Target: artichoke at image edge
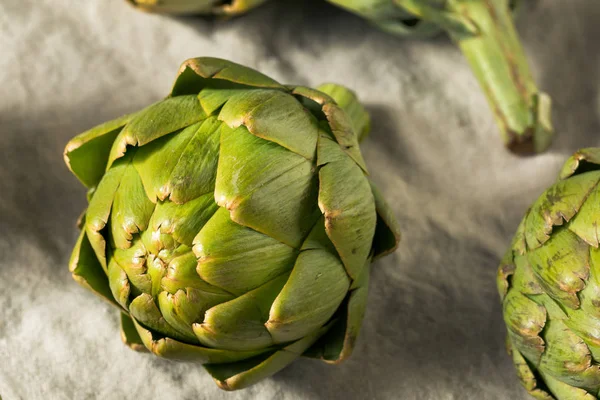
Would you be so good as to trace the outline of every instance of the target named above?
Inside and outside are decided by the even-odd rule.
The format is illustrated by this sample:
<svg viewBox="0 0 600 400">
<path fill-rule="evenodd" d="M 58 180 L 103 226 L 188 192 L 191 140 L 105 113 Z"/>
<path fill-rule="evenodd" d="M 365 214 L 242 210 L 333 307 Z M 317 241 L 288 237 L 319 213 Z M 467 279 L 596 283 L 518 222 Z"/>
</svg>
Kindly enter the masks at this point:
<svg viewBox="0 0 600 400">
<path fill-rule="evenodd" d="M 485 94 L 507 148 L 516 154 L 528 154 L 541 152 L 550 145 L 553 134 L 550 96 L 538 90 L 530 71 L 524 50 L 513 22 L 512 11 L 521 0 L 326 0 L 367 19 L 386 32 L 399 36 L 428 37 L 445 30 L 462 51 Z"/>
<path fill-rule="evenodd" d="M 519 226 L 511 247 L 499 267 L 497 283 L 502 300 L 504 319 L 508 330 L 507 346 L 517 369 L 517 373 L 527 391 L 537 399 L 580 400 L 598 399 L 600 390 L 600 148 L 587 148 L 577 152 L 563 165 L 558 182 L 548 189 L 530 208 Z"/>
<path fill-rule="evenodd" d="M 268 0 L 234 0 L 230 1 L 216 0 L 126 0 L 132 5 L 137 8 L 144 11 L 158 13 L 187 15 L 188 14 L 226 16 L 235 16 L 245 13 L 267 1 Z"/>
<path fill-rule="evenodd" d="M 350 90 L 334 84 L 323 85 L 317 90 L 301 86 L 284 86 L 262 74 L 237 64 L 214 58 L 196 58 L 183 62 L 169 97 L 144 109 L 98 126 L 72 139 L 64 150 L 67 166 L 88 189 L 89 205 L 80 223 L 83 227 L 69 265 L 75 280 L 120 308 L 123 341 L 135 350 L 147 350 L 164 358 L 201 362 L 222 389 L 242 389 L 277 372 L 302 355 L 337 364 L 351 354 L 366 307 L 370 263 L 398 247 L 399 231 L 391 211 L 369 179 L 357 140 L 369 130 L 369 116 Z"/>
</svg>

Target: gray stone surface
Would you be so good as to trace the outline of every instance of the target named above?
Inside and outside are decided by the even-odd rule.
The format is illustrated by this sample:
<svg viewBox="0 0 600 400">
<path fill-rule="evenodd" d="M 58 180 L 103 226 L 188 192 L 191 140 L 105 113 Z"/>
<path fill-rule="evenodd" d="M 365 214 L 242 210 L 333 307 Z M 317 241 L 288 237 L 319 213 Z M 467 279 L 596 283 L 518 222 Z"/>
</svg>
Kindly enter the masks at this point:
<svg viewBox="0 0 600 400">
<path fill-rule="evenodd" d="M 562 161 L 576 148 L 600 144 L 600 52 L 600 3 L 587 0 L 546 0 L 529 3 L 518 25 L 540 85 L 555 98 L 554 118 L 558 137 L 549 153 L 520 160 L 504 151 L 486 103 L 458 50 L 444 37 L 429 41 L 404 41 L 382 34 L 354 16 L 315 1 L 277 0 L 245 17 L 220 24 L 199 19 L 175 19 L 136 12 L 119 0 L 0 0 L 0 394 L 3 399 L 369 399 L 437 400 L 526 399 L 504 349 L 504 330 L 495 283 L 496 266 L 527 206 L 552 182 Z M 373 114 L 373 133 L 363 148 L 374 179 L 388 198 L 402 226 L 404 237 L 398 252 L 374 266 L 367 316 L 354 356 L 338 367 L 301 359 L 278 375 L 246 390 L 230 394 L 219 391 L 199 365 L 173 363 L 128 350 L 119 340 L 117 311 L 75 284 L 67 271 L 67 261 L 76 236 L 75 220 L 85 204 L 84 191 L 63 165 L 62 150 L 68 139 L 89 127 L 154 102 L 167 93 L 179 64 L 186 58 L 203 55 L 223 57 L 252 66 L 282 82 L 315 85 L 325 81 L 338 81 L 355 89 Z"/>
</svg>

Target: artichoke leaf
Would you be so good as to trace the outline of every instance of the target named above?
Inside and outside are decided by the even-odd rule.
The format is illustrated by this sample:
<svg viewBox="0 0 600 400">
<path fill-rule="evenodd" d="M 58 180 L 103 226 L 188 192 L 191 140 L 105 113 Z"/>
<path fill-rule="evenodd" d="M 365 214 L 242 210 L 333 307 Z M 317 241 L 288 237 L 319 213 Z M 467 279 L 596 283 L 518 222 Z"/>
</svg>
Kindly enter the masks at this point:
<svg viewBox="0 0 600 400">
<path fill-rule="evenodd" d="M 543 373 L 544 380 L 550 391 L 555 395 L 557 399 L 580 400 L 597 400 L 597 396 L 590 393 L 585 390 L 571 385 L 553 377 Z"/>
<path fill-rule="evenodd" d="M 579 293 L 581 301 L 581 307 L 582 311 L 591 316 L 600 319 L 600 249 L 596 248 L 590 248 L 590 276 L 586 283 L 586 288 Z"/>
<path fill-rule="evenodd" d="M 219 120 L 223 121 L 231 128 L 236 128 L 244 124 L 249 132 L 256 136 L 277 144 L 309 160 L 314 159 L 318 133 L 318 126 L 315 118 L 305 111 L 301 104 L 290 94 L 275 90 L 249 90 L 232 96 L 223 107 L 219 115 Z"/>
<path fill-rule="evenodd" d="M 320 167 L 319 174 L 320 185 L 318 202 L 319 207 L 325 218 L 325 227 L 328 235 L 335 246 L 343 262 L 349 276 L 353 279 L 357 279 L 371 251 L 377 220 L 375 201 L 368 180 L 361 169 L 349 158 L 332 155 L 326 158 L 334 160 Z M 319 146 L 323 146 L 328 140 L 320 140 Z M 318 163 L 322 162 L 320 155 Z M 339 147 L 336 152 L 341 153 Z"/>
<path fill-rule="evenodd" d="M 176 165 L 173 169 L 169 178 L 165 185 L 168 189 L 163 192 L 170 192 L 170 200 L 179 204 L 185 203 L 204 194 L 213 192 L 216 175 L 219 156 L 220 137 L 222 124 L 214 117 L 210 117 L 202 122 L 198 130 L 188 143 L 179 157 Z"/>
<path fill-rule="evenodd" d="M 592 358 L 589 349 L 582 339 L 567 327 L 562 321 L 549 319 L 546 324 L 544 335 L 546 346 L 540 360 L 539 368 L 547 374 L 549 374 L 562 381 L 571 385 L 586 388 L 594 388 L 600 386 L 600 365 L 592 365 Z"/>
<path fill-rule="evenodd" d="M 246 226 L 270 236 L 292 247 L 299 247 L 320 214 L 316 206 L 318 186 L 314 165 L 308 160 L 276 144 L 250 134 L 244 126 L 221 135 L 221 150 L 215 188 L 216 203 L 230 211 L 232 220 L 239 224 Z"/>
<path fill-rule="evenodd" d="M 573 175 L 600 169 L 600 148 L 585 148 L 577 151 L 565 162 L 559 174 L 559 179 L 563 180 L 573 176 Z"/>
<path fill-rule="evenodd" d="M 516 350 L 520 352 L 526 358 L 535 365 L 537 365 L 545 347 L 544 340 L 539 336 L 546 324 L 547 316 L 544 307 L 536 303 L 517 291 L 512 290 L 508 292 L 503 303 L 504 319 L 508 329 L 508 334 L 510 339 Z"/>
<path fill-rule="evenodd" d="M 600 360 L 600 309 L 598 306 L 600 302 L 600 250 L 595 248 L 590 248 L 590 275 L 585 287 L 578 295 L 582 306 L 577 309 L 564 308 L 569 318 L 562 318 L 563 322 L 585 342 L 588 346 L 594 360 Z"/>
<path fill-rule="evenodd" d="M 89 241 L 85 230 L 82 230 L 74 247 L 69 263 L 69 269 L 75 281 L 81 285 L 88 288 L 93 292 L 114 305 L 117 305 L 117 303 L 112 295 L 106 274 L 99 262 Z"/>
<path fill-rule="evenodd" d="M 138 234 L 144 231 L 148 228 L 148 224 L 153 213 L 155 206 L 146 195 L 140 177 L 132 163 L 128 163 L 123 174 L 119 185 L 115 193 L 111 211 L 110 220 L 111 244 L 118 249 L 126 249 L 130 247 L 134 234 Z"/>
<path fill-rule="evenodd" d="M 597 318 L 587 313 L 581 309 L 575 310 L 567 309 L 568 318 L 562 319 L 562 322 L 583 341 L 591 354 L 591 357 L 595 360 L 600 359 L 600 319 Z"/>
<path fill-rule="evenodd" d="M 142 341 L 148 350 L 160 357 L 173 360 L 186 361 L 194 361 L 202 364 L 209 363 L 214 363 L 222 365 L 226 365 L 255 357 L 263 353 L 273 351 L 270 348 L 253 351 L 233 351 L 207 348 L 202 346 L 185 343 L 177 340 L 159 335 L 144 326 L 134 318 L 132 318 L 135 327 Z"/>
<path fill-rule="evenodd" d="M 517 371 L 517 375 L 521 381 L 522 384 L 530 395 L 539 400 L 555 400 L 554 397 L 545 391 L 537 387 L 537 380 L 529 365 L 519 351 L 513 348 L 509 340 L 507 344 L 509 353 L 512 357 Z"/>
<path fill-rule="evenodd" d="M 219 208 L 214 201 L 214 194 L 208 193 L 181 205 L 168 201 L 162 202 L 158 202 L 151 221 L 151 227 L 154 232 L 171 235 L 176 241 L 189 247 L 193 245 L 193 240 L 198 233 Z"/>
<path fill-rule="evenodd" d="M 525 226 L 525 238 L 527 245 L 530 250 L 539 247 L 549 239 L 554 226 L 562 225 L 564 221 L 568 222 L 579 210 L 591 191 L 594 189 L 600 179 L 600 171 L 596 171 L 574 176 L 571 179 L 558 182 L 548 189 L 534 204 L 526 217 Z"/>
<path fill-rule="evenodd" d="M 113 296 L 120 305 L 126 310 L 128 310 L 131 290 L 131 286 L 127 274 L 117 263 L 115 259 L 111 259 L 108 265 L 108 270 L 107 274 L 110 287 Z"/>
<path fill-rule="evenodd" d="M 338 364 L 351 356 L 357 339 L 359 334 L 366 309 L 368 293 L 369 274 L 369 269 L 370 261 L 367 262 L 360 278 L 354 282 L 349 294 L 343 304 L 334 317 L 334 321 L 330 330 L 317 341 L 304 355 L 309 357 L 318 358 L 329 363 Z"/>
<path fill-rule="evenodd" d="M 129 308 L 131 316 L 144 325 L 155 331 L 173 339 L 193 344 L 197 344 L 198 342 L 197 338 L 193 335 L 186 332 L 181 332 L 170 325 L 165 319 L 158 308 L 152 295 L 146 293 L 142 293 L 131 301 Z"/>
<path fill-rule="evenodd" d="M 129 114 L 95 127 L 81 134 L 70 140 L 65 149 L 64 154 L 64 158 L 66 163 L 69 168 L 75 175 L 86 187 L 91 188 L 97 186 L 105 172 L 109 156 L 110 150 L 117 136 L 125 125 L 136 115 L 134 114 Z"/>
<path fill-rule="evenodd" d="M 328 324 L 320 329 L 301 339 L 285 347 L 242 362 L 227 364 L 208 364 L 204 365 L 205 369 L 210 373 L 219 387 L 225 390 L 238 390 L 252 385 L 276 373 L 284 368 L 296 359 L 331 327 Z"/>
<path fill-rule="evenodd" d="M 252 228 L 294 248 L 299 248 L 317 219 L 321 216 L 317 203 L 318 193 L 318 179 L 312 166 L 307 163 L 301 163 L 253 192 L 247 197 L 241 199 L 234 209 L 230 209 L 230 216 L 232 220 L 241 225 Z"/>
<path fill-rule="evenodd" d="M 166 291 L 161 292 L 158 296 L 158 305 L 161 313 L 168 324 L 176 329 L 181 333 L 194 337 L 195 335 L 192 327 L 195 323 L 202 322 L 206 311 L 210 308 L 214 306 L 230 300 L 232 296 L 226 293 L 213 293 L 189 287 L 191 288 L 177 290 L 174 295 Z"/>
<path fill-rule="evenodd" d="M 326 104 L 336 103 L 335 101 L 329 94 L 322 90 L 319 90 L 303 86 L 291 86 L 290 89 L 293 95 L 298 96 L 299 100 L 304 99 L 310 100 L 315 103 L 321 108 Z M 325 114 L 322 115 L 325 117 Z"/>
<path fill-rule="evenodd" d="M 129 249 L 117 249 L 113 251 L 111 262 L 115 261 L 123 271 L 127 274 L 127 278 L 134 288 L 140 292 L 150 292 L 152 287 L 151 279 L 147 272 L 146 262 L 147 258 L 147 251 L 141 239 L 137 239 Z"/>
<path fill-rule="evenodd" d="M 321 166 L 338 161 L 342 161 L 346 160 L 348 156 L 341 150 L 338 143 L 333 139 L 331 134 L 326 131 L 322 130 L 320 132 L 317 153 L 317 165 Z"/>
<path fill-rule="evenodd" d="M 198 264 L 195 254 L 191 251 L 173 258 L 169 263 L 166 271 L 161 281 L 161 289 L 171 294 L 175 294 L 179 291 L 191 288 L 196 289 L 209 295 L 219 296 L 227 301 L 234 297 L 231 293 L 210 284 L 202 279 L 198 274 L 196 269 Z"/>
<path fill-rule="evenodd" d="M 224 81 L 235 84 L 245 85 L 251 87 L 284 90 L 286 88 L 274 80 L 259 72 L 252 69 L 233 62 L 221 59 L 208 57 L 200 57 L 186 60 L 181 66 L 171 92 L 171 96 L 180 96 L 186 94 L 198 94 L 204 87 L 211 86 L 215 83 L 210 81 Z"/>
<path fill-rule="evenodd" d="M 497 272 L 496 281 L 498 293 L 500 294 L 501 301 L 503 301 L 507 293 L 510 286 L 509 279 L 514 275 L 516 270 L 516 266 L 514 260 L 513 250 L 509 249 L 505 254 L 502 259 L 498 268 Z"/>
<path fill-rule="evenodd" d="M 591 246 L 598 248 L 599 246 L 600 226 L 600 185 L 596 185 L 591 191 L 576 214 L 567 225 L 569 230 L 573 232 Z"/>
<path fill-rule="evenodd" d="M 511 287 L 532 299 L 538 298 L 530 295 L 539 295 L 544 294 L 544 290 L 541 285 L 527 257 L 528 256 L 518 256 L 514 258 L 514 265 L 517 267 L 511 282 Z"/>
<path fill-rule="evenodd" d="M 191 125 L 174 135 L 169 135 L 154 141 L 140 148 L 134 159 L 134 164 L 141 177 L 146 192 L 151 201 L 164 200 L 168 199 L 178 204 L 182 204 L 214 190 L 214 183 L 219 155 L 220 129 L 221 123 L 217 121 L 215 117 L 210 117 L 203 121 Z"/>
<path fill-rule="evenodd" d="M 187 95 L 171 98 L 167 98 L 152 105 L 135 114 L 135 115 L 125 126 L 118 135 L 111 149 L 108 162 L 108 167 L 110 167 L 114 161 L 124 155 L 128 146 L 143 146 L 157 139 L 187 127 L 204 119 L 207 117 L 202 108 L 196 95 Z"/>
<path fill-rule="evenodd" d="M 232 221 L 227 210 L 220 207 L 194 239 L 193 251 L 198 259 L 197 271 L 199 276 L 205 281 L 230 293 L 240 295 L 260 286 L 290 270 L 293 266 L 297 255 L 297 250 L 255 230 L 239 225 Z"/>
<path fill-rule="evenodd" d="M 198 94 L 198 98 L 202 107 L 206 114 L 212 116 L 223 107 L 224 104 L 232 97 L 246 93 L 252 89 L 245 87 L 235 87 L 231 88 L 213 87 L 204 87 Z"/>
<path fill-rule="evenodd" d="M 549 240 L 542 246 L 527 254 L 527 259 L 540 284 L 549 296 L 565 306 L 575 309 L 579 307 L 580 303 L 577 293 L 583 290 L 590 273 L 590 257 L 588 245 L 567 229 L 562 228 L 552 234 Z"/>
<path fill-rule="evenodd" d="M 341 262 L 337 255 L 331 254 L 328 250 L 312 249 L 300 252 L 289 279 L 273 303 L 269 313 L 269 318 L 265 325 L 276 343 L 283 343 L 298 339 L 326 324 L 340 306 L 348 291 L 351 283 Z"/>
<path fill-rule="evenodd" d="M 280 176 L 300 164 L 312 165 L 303 157 L 291 152 L 276 144 L 252 135 L 244 125 L 234 129 L 224 129 L 221 135 L 221 147 L 215 187 L 215 199 L 220 206 L 230 209 L 236 205 L 235 200 L 242 196 L 250 194 L 258 188 Z"/>
<path fill-rule="evenodd" d="M 359 139 L 359 135 L 365 135 L 368 128 L 363 128 L 362 132 L 354 130 L 356 121 L 352 120 L 336 102 L 330 95 L 321 91 L 303 87 L 294 87 L 292 93 L 296 95 L 301 96 L 315 102 L 321 106 L 321 110 L 327 121 L 326 130 L 331 133 L 342 150 L 367 174 L 367 169 L 358 144 Z M 317 146 L 317 153 L 319 150 L 320 142 Z"/>
<path fill-rule="evenodd" d="M 342 109 L 336 103 L 330 103 L 323 106 L 323 111 L 327 118 L 331 131 L 340 147 L 366 174 L 368 171 L 366 165 L 359 148 L 358 139 L 358 133 L 354 132 L 352 122 Z"/>
<path fill-rule="evenodd" d="M 287 281 L 289 273 L 284 274 L 245 294 L 232 300 L 215 306 L 206 311 L 204 321 L 193 325 L 193 329 L 200 342 L 209 347 L 231 350 L 255 350 L 270 347 L 274 342 L 265 324 L 269 317 L 269 308 Z"/>
<path fill-rule="evenodd" d="M 341 107 L 349 118 L 352 126 L 352 130 L 356 135 L 359 142 L 365 139 L 369 132 L 371 123 L 369 114 L 359 100 L 355 92 L 344 86 L 332 83 L 327 83 L 317 87 L 318 90 L 330 96 L 334 100 L 337 105 Z"/>
<path fill-rule="evenodd" d="M 102 267 L 107 271 L 106 240 L 102 233 L 108 223 L 114 199 L 122 179 L 128 166 L 131 161 L 131 155 L 119 160 L 108 170 L 95 191 L 93 196 L 90 201 L 85 220 L 85 228 L 86 234 L 95 253 Z"/>
</svg>

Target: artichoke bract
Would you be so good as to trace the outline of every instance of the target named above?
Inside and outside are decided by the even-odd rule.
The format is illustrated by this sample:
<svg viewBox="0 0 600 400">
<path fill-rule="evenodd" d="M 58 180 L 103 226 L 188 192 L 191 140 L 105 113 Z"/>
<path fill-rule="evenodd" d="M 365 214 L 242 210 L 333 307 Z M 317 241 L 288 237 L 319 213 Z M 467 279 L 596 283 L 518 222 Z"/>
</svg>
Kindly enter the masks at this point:
<svg viewBox="0 0 600 400">
<path fill-rule="evenodd" d="M 588 148 L 576 152 L 565 164 L 559 176 L 558 182 L 548 189 L 530 208 L 519 226 L 511 247 L 499 266 L 497 282 L 503 305 L 503 312 L 508 331 L 507 346 L 517 369 L 517 373 L 528 392 L 538 399 L 581 400 L 598 399 L 600 389 L 600 148 Z"/>
<path fill-rule="evenodd" d="M 258 6 L 268 0 L 234 0 L 230 1 L 216 0 L 126 0 L 132 5 L 141 10 L 151 12 L 171 14 L 179 14 L 183 15 L 190 14 L 206 15 L 225 16 L 233 16 L 242 14 Z"/>
<path fill-rule="evenodd" d="M 445 30 L 463 52 L 486 96 L 496 120 L 506 147 L 517 154 L 529 154 L 543 151 L 550 145 L 553 134 L 551 118 L 551 101 L 548 95 L 538 90 L 529 68 L 527 60 L 512 19 L 511 10 L 518 3 L 505 0 L 327 0 L 371 21 L 384 31 L 401 36 L 430 36 Z"/>
<path fill-rule="evenodd" d="M 101 125 L 74 138 L 65 148 L 65 163 L 87 188 L 89 205 L 81 221 L 82 230 L 69 264 L 74 279 L 121 309 L 122 338 L 130 347 L 175 360 L 193 360 L 202 363 L 222 389 L 241 389 L 277 372 L 303 354 L 336 364 L 350 355 L 364 316 L 371 261 L 396 249 L 400 232 L 389 208 L 369 179 L 357 140 L 369 130 L 369 117 L 351 90 L 330 83 L 317 90 L 300 86 L 285 86 L 249 68 L 220 59 L 196 57 L 183 63 L 169 97 L 140 111 Z"/>
</svg>

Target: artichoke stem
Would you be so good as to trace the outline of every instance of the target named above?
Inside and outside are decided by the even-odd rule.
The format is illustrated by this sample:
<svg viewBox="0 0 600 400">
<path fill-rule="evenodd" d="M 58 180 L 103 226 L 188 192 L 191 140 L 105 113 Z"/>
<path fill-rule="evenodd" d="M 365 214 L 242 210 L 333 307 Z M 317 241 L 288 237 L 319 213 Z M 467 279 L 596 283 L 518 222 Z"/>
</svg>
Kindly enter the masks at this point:
<svg viewBox="0 0 600 400">
<path fill-rule="evenodd" d="M 549 146 L 553 135 L 553 129 L 551 121 L 551 104 L 549 96 L 539 91 L 534 81 L 522 46 L 519 40 L 507 0 L 480 0 L 476 1 L 448 1 L 447 12 L 466 18 L 476 25 L 477 31 L 471 35 L 463 30 L 449 29 L 449 34 L 462 50 L 484 91 L 496 118 L 506 147 L 517 154 L 529 154 L 541 152 Z"/>
</svg>

